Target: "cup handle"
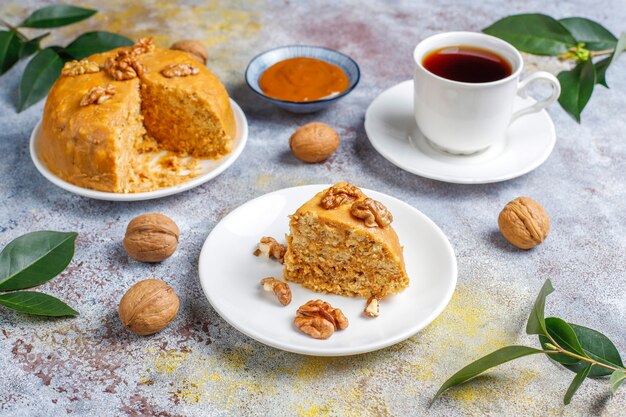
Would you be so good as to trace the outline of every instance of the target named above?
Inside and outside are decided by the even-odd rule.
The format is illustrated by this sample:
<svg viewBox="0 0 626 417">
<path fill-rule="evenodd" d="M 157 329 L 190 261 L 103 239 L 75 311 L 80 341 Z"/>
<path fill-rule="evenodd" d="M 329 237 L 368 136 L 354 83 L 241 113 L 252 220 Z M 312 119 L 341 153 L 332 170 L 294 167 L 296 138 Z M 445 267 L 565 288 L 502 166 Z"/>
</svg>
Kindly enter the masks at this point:
<svg viewBox="0 0 626 417">
<path fill-rule="evenodd" d="M 528 98 L 527 88 L 531 83 L 537 80 L 546 80 L 550 82 L 552 89 L 551 95 L 546 99 L 539 101 L 534 104 L 521 109 L 513 113 L 509 125 L 511 124 L 520 117 L 528 114 L 538 112 L 550 105 L 559 97 L 561 90 L 560 84 L 557 78 L 548 72 L 542 71 L 536 71 L 519 83 L 518 87 L 517 94 L 523 98 Z"/>
</svg>

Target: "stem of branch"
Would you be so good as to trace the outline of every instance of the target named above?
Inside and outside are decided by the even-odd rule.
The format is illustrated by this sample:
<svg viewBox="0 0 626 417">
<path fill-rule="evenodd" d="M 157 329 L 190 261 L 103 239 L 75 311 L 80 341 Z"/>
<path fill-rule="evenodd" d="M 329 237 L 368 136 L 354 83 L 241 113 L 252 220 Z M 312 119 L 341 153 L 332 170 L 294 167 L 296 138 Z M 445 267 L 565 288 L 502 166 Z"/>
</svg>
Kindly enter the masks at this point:
<svg viewBox="0 0 626 417">
<path fill-rule="evenodd" d="M 611 366 L 597 361 L 593 359 L 576 354 L 563 349 L 557 344 L 554 345 L 557 346 L 557 350 L 547 350 L 549 351 L 544 350 L 543 353 L 550 354 L 562 354 L 581 360 L 585 361 L 593 365 L 603 367 L 610 370 L 615 371 L 621 368 Z"/>
<path fill-rule="evenodd" d="M 14 26 L 2 19 L 0 19 L 0 23 L 16 34 L 22 41 L 28 41 L 28 38 L 19 31 L 17 27 Z"/>
<path fill-rule="evenodd" d="M 590 51 L 590 56 L 592 57 L 606 55 L 612 54 L 614 51 L 614 49 L 608 49 L 606 50 L 594 51 Z"/>
</svg>

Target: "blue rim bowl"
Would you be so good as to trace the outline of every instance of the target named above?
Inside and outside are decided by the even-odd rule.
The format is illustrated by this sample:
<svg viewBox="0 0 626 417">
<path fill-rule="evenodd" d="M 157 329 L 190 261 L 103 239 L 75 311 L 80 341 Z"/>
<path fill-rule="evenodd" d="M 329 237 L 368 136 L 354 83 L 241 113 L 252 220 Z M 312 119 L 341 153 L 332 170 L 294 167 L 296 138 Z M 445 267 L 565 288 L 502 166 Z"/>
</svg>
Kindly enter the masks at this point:
<svg viewBox="0 0 626 417">
<path fill-rule="evenodd" d="M 306 45 L 289 45 L 271 49 L 260 54 L 253 58 L 248 65 L 245 72 L 245 78 L 248 85 L 254 92 L 264 99 L 285 110 L 297 113 L 311 113 L 325 109 L 351 92 L 358 84 L 360 77 L 360 70 L 358 65 L 352 58 L 338 51 L 322 47 Z M 345 72 L 349 80 L 349 85 L 347 89 L 338 95 L 313 101 L 297 102 L 282 100 L 270 97 L 264 94 L 259 85 L 259 78 L 266 69 L 278 62 L 294 57 L 307 57 L 320 59 L 338 66 Z"/>
</svg>

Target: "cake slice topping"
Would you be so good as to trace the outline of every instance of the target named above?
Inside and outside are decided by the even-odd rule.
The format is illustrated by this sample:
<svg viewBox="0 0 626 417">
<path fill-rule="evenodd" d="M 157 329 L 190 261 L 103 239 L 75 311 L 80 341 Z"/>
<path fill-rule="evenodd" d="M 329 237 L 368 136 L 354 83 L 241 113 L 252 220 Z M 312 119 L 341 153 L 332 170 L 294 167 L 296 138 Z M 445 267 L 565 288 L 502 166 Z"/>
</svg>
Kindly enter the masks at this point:
<svg viewBox="0 0 626 417">
<path fill-rule="evenodd" d="M 100 67 L 97 63 L 84 59 L 79 61 L 75 60 L 65 63 L 62 72 L 62 76 L 75 76 L 92 73 L 96 73 L 100 71 Z"/>
<path fill-rule="evenodd" d="M 91 104 L 101 104 L 116 94 L 115 88 L 109 83 L 106 87 L 97 86 L 90 89 L 83 97 L 80 102 L 81 107 L 87 106 Z"/>
<path fill-rule="evenodd" d="M 390 225 L 393 221 L 393 217 L 391 214 L 383 204 L 370 198 L 366 198 L 365 200 L 355 202 L 352 206 L 350 211 L 352 215 L 365 221 L 365 226 L 370 227 L 381 227 L 383 228 Z"/>
<path fill-rule="evenodd" d="M 154 51 L 155 47 L 154 42 L 152 38 L 140 38 L 131 49 L 131 54 L 136 56 Z"/>
<path fill-rule="evenodd" d="M 321 201 L 321 205 L 326 209 L 334 209 L 341 206 L 341 205 L 350 203 L 364 197 L 364 195 L 358 187 L 346 182 L 340 182 L 329 188 Z"/>
<path fill-rule="evenodd" d="M 145 69 L 136 59 L 136 55 L 130 50 L 123 50 L 118 52 L 114 58 L 109 57 L 105 60 L 104 67 L 105 71 L 113 78 L 118 81 L 128 80 L 135 78 L 143 73 Z"/>
<path fill-rule="evenodd" d="M 199 69 L 191 64 L 170 64 L 160 71 L 165 78 L 184 77 L 192 75 L 195 75 L 199 73 Z"/>
</svg>

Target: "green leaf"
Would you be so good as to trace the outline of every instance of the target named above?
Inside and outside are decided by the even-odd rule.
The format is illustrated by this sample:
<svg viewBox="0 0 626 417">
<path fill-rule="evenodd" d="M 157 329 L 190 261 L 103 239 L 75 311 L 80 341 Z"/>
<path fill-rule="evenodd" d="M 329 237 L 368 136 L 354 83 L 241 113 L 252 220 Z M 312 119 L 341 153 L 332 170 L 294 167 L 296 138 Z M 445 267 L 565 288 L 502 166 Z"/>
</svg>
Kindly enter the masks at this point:
<svg viewBox="0 0 626 417">
<path fill-rule="evenodd" d="M 510 43 L 518 49 L 525 52 L 538 55 L 549 55 L 554 56 L 565 52 L 571 47 L 576 46 L 576 40 L 568 30 L 558 21 L 549 16 L 541 14 L 520 14 L 503 18 L 483 30 L 487 34 L 498 37 Z"/>
<path fill-rule="evenodd" d="M 19 59 L 19 55 L 21 44 L 21 42 L 13 31 L 0 31 L 0 75 L 1 75 L 8 71 Z"/>
<path fill-rule="evenodd" d="M 0 304 L 8 308 L 21 312 L 34 315 L 58 317 L 63 316 L 75 316 L 79 313 L 67 305 L 67 304 L 56 298 L 46 294 L 32 291 L 19 291 L 5 294 L 0 294 Z"/>
<path fill-rule="evenodd" d="M 606 80 L 606 72 L 608 68 L 619 56 L 626 48 L 626 33 L 621 33 L 620 37 L 617 42 L 615 46 L 615 51 L 610 56 L 599 61 L 595 63 L 596 75 L 596 83 L 604 86 L 607 88 L 609 88 L 608 84 Z"/>
<path fill-rule="evenodd" d="M 571 18 L 560 19 L 559 22 L 568 29 L 577 42 L 584 42 L 585 44 L 584 48 L 590 50 L 596 51 L 609 49 L 613 49 L 617 42 L 617 38 L 605 28 L 597 22 L 581 17 L 569 17 Z"/>
<path fill-rule="evenodd" d="M 526 334 L 541 334 L 548 336 L 544 315 L 546 297 L 554 291 L 551 281 L 548 279 L 544 284 L 539 293 L 536 299 L 527 323 L 526 330 Z"/>
<path fill-rule="evenodd" d="M 559 363 L 565 365 L 572 365 L 577 364 L 581 362 L 581 360 L 564 354 L 550 354 L 549 357 Z M 548 345 L 552 343 L 548 338 L 542 335 L 539 335 L 539 339 L 541 344 L 543 348 L 547 350 L 552 350 Z"/>
<path fill-rule="evenodd" d="M 611 374 L 610 382 L 611 388 L 612 393 L 615 394 L 615 393 L 621 384 L 623 384 L 626 379 L 626 371 L 624 370 L 620 370 L 618 369 Z"/>
<path fill-rule="evenodd" d="M 612 55 L 593 64 L 595 65 L 596 79 L 596 84 L 600 84 L 609 89 L 606 79 L 606 72 L 608 68 L 612 61 Z"/>
<path fill-rule="evenodd" d="M 586 356 L 605 364 L 616 367 L 624 367 L 623 363 L 618 350 L 612 342 L 603 334 L 595 330 L 582 326 L 570 323 L 570 325 L 576 334 Z M 599 366 L 595 366 L 590 373 L 590 377 L 596 377 L 611 375 L 611 370 Z M 578 372 L 584 367 L 585 363 L 581 361 L 580 363 L 571 365 L 563 365 L 573 372 Z"/>
<path fill-rule="evenodd" d="M 77 7 L 69 5 L 52 5 L 41 8 L 35 11 L 20 24 L 19 27 L 42 28 L 50 28 L 63 26 L 77 22 L 88 18 L 96 13 L 96 10 Z"/>
<path fill-rule="evenodd" d="M 440 388 L 435 395 L 432 401 L 439 397 L 443 392 L 450 388 L 463 383 L 489 369 L 510 361 L 516 359 L 533 354 L 542 353 L 542 351 L 534 348 L 523 346 L 509 346 L 497 350 L 489 354 L 466 366 L 449 378 Z"/>
<path fill-rule="evenodd" d="M 562 319 L 554 317 L 549 317 L 545 319 L 547 331 L 558 344 L 562 348 L 570 352 L 585 356 L 585 354 L 576 334 L 570 325 Z"/>
<path fill-rule="evenodd" d="M 590 98 L 592 94 L 596 79 L 595 67 L 591 60 L 583 62 L 579 62 L 573 70 L 563 71 L 558 74 L 557 77 L 561 85 L 561 93 L 558 100 L 560 104 L 576 121 L 580 123 L 580 115 Z"/>
<path fill-rule="evenodd" d="M 27 57 L 33 54 L 39 50 L 41 40 L 50 35 L 50 31 L 39 36 L 22 43 L 19 54 L 19 58 L 22 59 Z"/>
<path fill-rule="evenodd" d="M 612 62 L 613 62 L 618 58 L 620 54 L 626 50 L 626 33 L 622 32 L 615 48 L 615 51 L 612 56 Z"/>
<path fill-rule="evenodd" d="M 564 404 L 567 405 L 570 403 L 573 396 L 578 389 L 582 384 L 587 377 L 593 365 L 589 363 L 577 373 L 569 387 L 564 397 Z"/>
<path fill-rule="evenodd" d="M 134 43 L 131 39 L 114 33 L 101 31 L 95 31 L 86 33 L 80 36 L 65 48 L 65 52 L 74 58 L 79 60 L 94 54 L 104 52 L 118 47 L 134 45 Z"/>
<path fill-rule="evenodd" d="M 555 317 L 550 317 L 545 319 L 547 330 L 557 344 L 562 348 L 568 351 L 585 357 L 586 355 L 578 339 L 576 334 L 570 325 L 563 320 Z M 581 362 L 581 360 L 564 354 L 550 354 L 550 358 L 562 364 L 572 365 Z M 552 343 L 548 338 L 542 335 L 539 335 L 539 339 L 544 349 L 549 349 L 547 345 L 548 343 Z"/>
<path fill-rule="evenodd" d="M 9 291 L 34 287 L 48 281 L 56 276 L 65 269 L 73 257 L 74 253 L 74 242 L 78 233 L 72 232 L 37 231 L 20 236 L 8 244 L 0 253 L 0 291 Z"/>
<path fill-rule="evenodd" d="M 56 51 L 52 47 L 48 47 L 37 53 L 27 65 L 22 76 L 19 89 L 19 102 L 18 109 L 20 112 L 41 100 L 46 95 L 53 84 L 60 74 L 64 64 L 62 59 Z"/>
</svg>

